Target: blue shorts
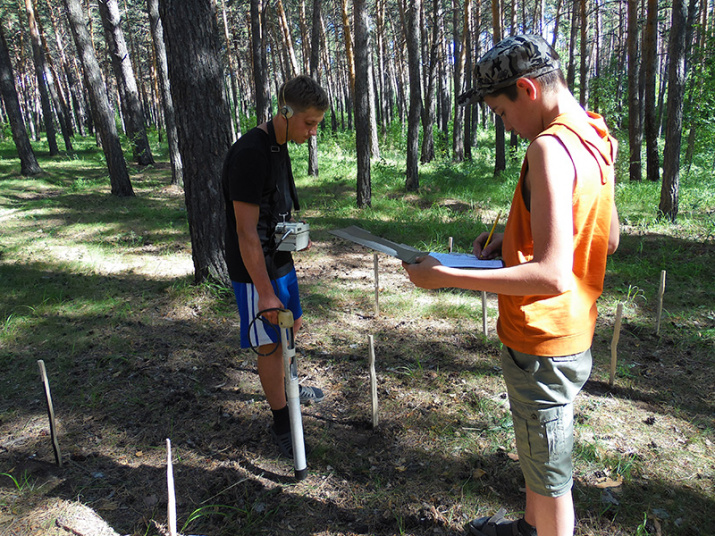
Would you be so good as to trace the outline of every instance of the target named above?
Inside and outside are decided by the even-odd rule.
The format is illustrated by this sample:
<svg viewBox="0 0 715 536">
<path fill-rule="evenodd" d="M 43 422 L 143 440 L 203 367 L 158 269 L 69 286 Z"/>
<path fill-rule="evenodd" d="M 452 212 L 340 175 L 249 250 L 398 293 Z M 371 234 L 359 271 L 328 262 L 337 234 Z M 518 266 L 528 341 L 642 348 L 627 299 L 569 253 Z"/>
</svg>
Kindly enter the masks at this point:
<svg viewBox="0 0 715 536">
<path fill-rule="evenodd" d="M 280 338 L 280 332 L 277 325 L 274 330 L 271 324 L 257 320 L 253 322 L 258 313 L 258 294 L 255 287 L 252 283 L 244 283 L 232 282 L 240 317 L 240 338 L 241 348 L 257 347 L 278 342 Z M 287 309 L 293 313 L 294 320 L 301 318 L 302 314 L 296 271 L 294 269 L 286 275 L 271 282 L 277 297 Z M 249 325 L 252 330 L 249 335 Z"/>
<path fill-rule="evenodd" d="M 503 346 L 501 357 L 503 374 L 507 386 L 520 464 L 527 486 L 537 494 L 550 497 L 557 497 L 569 492 L 573 484 L 572 452 L 573 448 L 573 401 L 590 374 L 592 362 L 590 349 L 578 354 L 560 357 L 547 357 L 524 354 Z"/>
</svg>

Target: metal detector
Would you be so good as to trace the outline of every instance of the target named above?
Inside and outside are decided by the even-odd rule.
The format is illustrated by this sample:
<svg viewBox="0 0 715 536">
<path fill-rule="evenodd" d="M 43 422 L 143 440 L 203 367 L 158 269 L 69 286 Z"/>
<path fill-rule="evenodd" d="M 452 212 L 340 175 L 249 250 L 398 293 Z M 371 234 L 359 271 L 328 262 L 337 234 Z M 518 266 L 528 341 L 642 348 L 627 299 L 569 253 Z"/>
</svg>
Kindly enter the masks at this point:
<svg viewBox="0 0 715 536">
<path fill-rule="evenodd" d="M 297 373 L 297 362 L 294 339 L 294 322 L 293 313 L 289 310 L 279 310 L 278 317 L 285 375 L 285 388 L 290 420 L 291 434 L 293 446 L 294 467 L 296 480 L 301 480 L 307 477 L 308 472 L 307 468 L 301 409 L 299 395 L 299 383 Z"/>
</svg>

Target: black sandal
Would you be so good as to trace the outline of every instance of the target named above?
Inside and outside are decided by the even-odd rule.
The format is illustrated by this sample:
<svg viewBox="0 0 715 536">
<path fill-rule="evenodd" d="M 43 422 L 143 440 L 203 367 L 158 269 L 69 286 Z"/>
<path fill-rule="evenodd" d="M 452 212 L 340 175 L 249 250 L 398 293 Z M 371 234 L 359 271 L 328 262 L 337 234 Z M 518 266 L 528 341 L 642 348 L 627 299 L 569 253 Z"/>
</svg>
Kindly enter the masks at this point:
<svg viewBox="0 0 715 536">
<path fill-rule="evenodd" d="M 492 516 L 478 518 L 470 522 L 468 525 L 469 534 L 473 536 L 537 536 L 536 529 L 524 521 L 523 525 L 531 528 L 526 532 L 522 532 L 519 526 L 521 520 L 509 521 L 503 519 L 506 514 L 505 508 L 500 508 L 497 513 Z"/>
<path fill-rule="evenodd" d="M 270 428 L 271 435 L 275 443 L 284 457 L 291 459 L 294 457 L 292 435 L 290 430 L 284 433 L 278 434 L 272 425 Z M 304 441 L 305 456 L 307 457 L 310 453 L 310 448 Z"/>
</svg>

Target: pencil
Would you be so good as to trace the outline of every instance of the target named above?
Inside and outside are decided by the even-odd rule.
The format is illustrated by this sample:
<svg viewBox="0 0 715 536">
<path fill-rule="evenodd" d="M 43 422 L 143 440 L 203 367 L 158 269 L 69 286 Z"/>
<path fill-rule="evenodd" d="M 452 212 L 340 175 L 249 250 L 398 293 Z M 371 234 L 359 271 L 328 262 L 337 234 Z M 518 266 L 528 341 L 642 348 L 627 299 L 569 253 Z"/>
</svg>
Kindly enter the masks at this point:
<svg viewBox="0 0 715 536">
<path fill-rule="evenodd" d="M 482 252 L 484 251 L 490 242 L 499 220 L 501 215 L 501 211 L 500 211 L 497 216 L 494 222 L 490 232 L 482 250 Z M 481 255 L 480 253 L 480 257 L 481 259 Z"/>
</svg>

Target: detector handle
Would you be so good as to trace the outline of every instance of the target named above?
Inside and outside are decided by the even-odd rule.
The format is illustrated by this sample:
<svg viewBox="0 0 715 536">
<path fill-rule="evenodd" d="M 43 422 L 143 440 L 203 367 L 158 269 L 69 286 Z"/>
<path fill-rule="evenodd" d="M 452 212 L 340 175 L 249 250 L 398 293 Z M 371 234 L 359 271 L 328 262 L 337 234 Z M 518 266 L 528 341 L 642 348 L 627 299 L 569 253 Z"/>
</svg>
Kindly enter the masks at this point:
<svg viewBox="0 0 715 536">
<path fill-rule="evenodd" d="M 307 477 L 307 467 L 299 393 L 299 384 L 297 372 L 297 360 L 294 339 L 294 322 L 293 313 L 289 310 L 279 310 L 278 315 L 278 323 L 280 331 L 285 375 L 285 388 L 290 420 L 291 434 L 293 446 L 295 476 L 297 480 L 302 480 Z"/>
</svg>

